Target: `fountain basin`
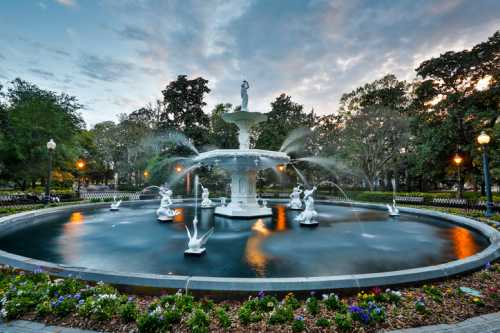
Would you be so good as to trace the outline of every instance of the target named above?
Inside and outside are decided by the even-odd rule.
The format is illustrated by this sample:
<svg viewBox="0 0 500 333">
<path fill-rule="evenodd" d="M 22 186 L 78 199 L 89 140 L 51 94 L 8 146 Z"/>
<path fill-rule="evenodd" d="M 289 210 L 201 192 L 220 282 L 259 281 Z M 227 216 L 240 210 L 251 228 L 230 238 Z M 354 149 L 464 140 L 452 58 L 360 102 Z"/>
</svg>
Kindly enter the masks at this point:
<svg viewBox="0 0 500 333">
<path fill-rule="evenodd" d="M 259 218 L 252 224 L 236 220 L 214 217 L 207 209 L 199 213 L 200 227 L 205 230 L 214 224 L 216 230 L 206 247 L 206 255 L 199 258 L 183 257 L 186 243 L 184 224 L 189 223 L 192 204 L 186 201 L 176 203 L 178 209 L 184 211 L 170 224 L 158 224 L 155 220 L 154 209 L 159 202 L 125 202 L 119 212 L 109 213 L 108 204 L 87 204 L 53 208 L 17 214 L 0 219 L 0 262 L 24 269 L 33 270 L 40 267 L 58 276 L 77 276 L 83 279 L 122 285 L 173 289 L 186 288 L 199 291 L 237 292 L 323 290 L 395 285 L 442 278 L 479 268 L 500 257 L 500 239 L 497 231 L 484 224 L 467 218 L 431 211 L 407 208 L 401 208 L 401 218 L 388 218 L 385 207 L 378 205 L 356 204 L 358 211 L 354 214 L 349 206 L 322 201 L 316 201 L 321 224 L 315 229 L 298 228 L 279 201 L 274 202 L 274 217 L 269 221 Z M 352 241 L 352 246 L 341 242 L 342 238 Z M 357 213 L 360 221 L 352 220 Z M 407 252 L 411 246 L 414 252 Z"/>
</svg>

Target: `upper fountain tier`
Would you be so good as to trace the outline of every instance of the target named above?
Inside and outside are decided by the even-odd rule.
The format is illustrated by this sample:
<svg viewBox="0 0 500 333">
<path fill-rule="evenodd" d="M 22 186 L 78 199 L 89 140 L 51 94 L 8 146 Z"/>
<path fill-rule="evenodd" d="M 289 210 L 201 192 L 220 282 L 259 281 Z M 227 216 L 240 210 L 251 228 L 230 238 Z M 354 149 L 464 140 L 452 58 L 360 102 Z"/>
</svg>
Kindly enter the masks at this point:
<svg viewBox="0 0 500 333">
<path fill-rule="evenodd" d="M 252 126 L 256 124 L 267 120 L 267 116 L 263 113 L 240 111 L 239 112 L 225 113 L 222 117 L 226 122 L 236 124 L 239 129 L 239 149 L 217 149 L 199 154 L 194 160 L 194 162 L 223 168 L 230 171 L 237 170 L 260 170 L 274 167 L 279 164 L 286 164 L 291 160 L 287 154 L 282 152 L 254 149 L 249 149 L 250 140 L 249 135 L 249 131 Z"/>
</svg>

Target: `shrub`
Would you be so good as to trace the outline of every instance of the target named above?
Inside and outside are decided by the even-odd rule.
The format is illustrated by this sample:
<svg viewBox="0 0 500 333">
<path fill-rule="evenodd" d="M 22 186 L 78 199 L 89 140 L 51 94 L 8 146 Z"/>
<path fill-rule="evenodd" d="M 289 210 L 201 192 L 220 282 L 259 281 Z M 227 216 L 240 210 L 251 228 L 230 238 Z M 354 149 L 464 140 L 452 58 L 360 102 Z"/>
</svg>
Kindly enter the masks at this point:
<svg viewBox="0 0 500 333">
<path fill-rule="evenodd" d="M 231 320 L 227 313 L 225 309 L 218 307 L 220 308 L 216 308 L 215 312 L 220 325 L 222 327 L 227 329 L 228 328 L 231 326 Z"/>
<path fill-rule="evenodd" d="M 153 314 L 145 312 L 138 315 L 136 322 L 139 332 L 144 333 L 155 333 L 164 330 L 165 326 L 164 322 L 159 315 Z"/>
<path fill-rule="evenodd" d="M 290 307 L 294 310 L 298 309 L 300 307 L 300 303 L 295 297 L 293 294 L 294 293 L 288 293 L 285 297 L 283 301 L 285 306 Z"/>
<path fill-rule="evenodd" d="M 294 319 L 293 314 L 293 310 L 290 306 L 282 305 L 281 304 L 274 308 L 274 309 L 270 314 L 269 320 L 268 322 L 273 325 L 276 324 L 283 324 L 291 321 Z"/>
<path fill-rule="evenodd" d="M 352 329 L 352 318 L 350 314 L 346 314 L 336 313 L 335 317 L 335 321 L 337 328 L 341 331 L 348 331 Z"/>
<path fill-rule="evenodd" d="M 331 326 L 331 321 L 325 318 L 319 318 L 316 322 L 316 324 L 318 327 L 327 328 Z"/>
<path fill-rule="evenodd" d="M 316 297 L 312 296 L 306 299 L 306 308 L 309 313 L 314 316 L 318 314 L 320 309 L 319 304 L 319 303 Z"/>
<path fill-rule="evenodd" d="M 187 323 L 193 333 L 204 333 L 208 332 L 208 329 L 210 324 L 210 320 L 207 314 L 200 308 L 196 308 L 191 315 L 187 321 Z"/>
<path fill-rule="evenodd" d="M 442 303 L 443 299 L 443 295 L 441 291 L 437 288 L 433 286 L 430 286 L 424 285 L 423 288 L 424 293 L 429 296 L 432 297 L 430 298 L 436 302 L 441 303 Z"/>
<path fill-rule="evenodd" d="M 292 331 L 295 332 L 301 332 L 305 330 L 305 327 L 304 318 L 300 316 L 299 316 L 295 318 L 292 323 Z"/>
<path fill-rule="evenodd" d="M 92 203 L 97 203 L 102 202 L 102 199 L 100 198 L 91 198 L 90 201 Z"/>
<path fill-rule="evenodd" d="M 238 314 L 238 316 L 240 321 L 243 325 L 247 325 L 250 323 L 259 322 L 262 318 L 262 316 L 256 309 L 253 302 L 249 301 L 246 301 L 240 308 Z"/>
<path fill-rule="evenodd" d="M 120 305 L 118 309 L 118 312 L 122 320 L 127 323 L 130 322 L 135 321 L 137 317 L 138 313 L 137 305 L 136 304 L 133 300 L 129 298 L 129 300 L 125 303 Z"/>
</svg>

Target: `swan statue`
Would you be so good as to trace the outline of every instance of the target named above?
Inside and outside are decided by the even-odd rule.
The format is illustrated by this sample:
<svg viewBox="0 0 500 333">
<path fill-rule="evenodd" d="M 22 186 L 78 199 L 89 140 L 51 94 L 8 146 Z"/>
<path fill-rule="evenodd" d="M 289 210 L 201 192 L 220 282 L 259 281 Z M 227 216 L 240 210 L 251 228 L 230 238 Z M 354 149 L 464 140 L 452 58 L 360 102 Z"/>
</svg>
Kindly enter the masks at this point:
<svg viewBox="0 0 500 333">
<path fill-rule="evenodd" d="M 399 210 L 396 206 L 396 203 L 394 199 L 393 198 L 393 202 L 392 206 L 388 204 L 386 205 L 389 213 L 389 216 L 395 217 L 400 215 Z"/>
<path fill-rule="evenodd" d="M 188 249 L 183 253 L 186 255 L 192 255 L 199 256 L 205 253 L 206 249 L 203 247 L 206 243 L 209 238 L 214 232 L 214 228 L 213 227 L 209 230 L 202 236 L 198 239 L 198 231 L 197 227 L 198 221 L 196 216 L 193 220 L 193 235 L 187 226 L 185 226 L 187 233 L 189 241 L 188 242 Z"/>
<path fill-rule="evenodd" d="M 118 211 L 119 209 L 120 203 L 121 205 L 122 200 L 116 201 L 116 196 L 113 197 L 113 202 L 112 202 L 110 207 L 110 211 Z"/>
</svg>

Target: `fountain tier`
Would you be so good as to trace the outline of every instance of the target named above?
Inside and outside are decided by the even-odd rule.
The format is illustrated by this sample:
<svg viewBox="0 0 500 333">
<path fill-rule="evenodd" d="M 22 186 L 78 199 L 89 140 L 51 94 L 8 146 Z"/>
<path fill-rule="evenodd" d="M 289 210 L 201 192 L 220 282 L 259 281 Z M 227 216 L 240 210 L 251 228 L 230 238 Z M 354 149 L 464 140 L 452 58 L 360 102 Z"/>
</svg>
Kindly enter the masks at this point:
<svg viewBox="0 0 500 333">
<path fill-rule="evenodd" d="M 240 112 L 228 113 L 223 115 L 223 119 L 227 122 L 233 123 L 237 125 L 239 129 L 239 137 L 240 149 L 221 149 L 209 151 L 201 154 L 194 158 L 193 162 L 205 165 L 209 165 L 227 170 L 231 175 L 232 179 L 231 184 L 231 202 L 226 206 L 216 207 L 215 214 L 232 217 L 249 218 L 259 216 L 272 216 L 272 209 L 268 207 L 262 207 L 257 203 L 256 181 L 257 171 L 275 167 L 280 164 L 287 164 L 290 160 L 289 156 L 285 153 L 281 152 L 253 149 L 249 149 L 249 129 L 255 124 L 267 120 L 266 114 L 242 111 Z"/>
</svg>

